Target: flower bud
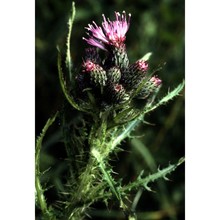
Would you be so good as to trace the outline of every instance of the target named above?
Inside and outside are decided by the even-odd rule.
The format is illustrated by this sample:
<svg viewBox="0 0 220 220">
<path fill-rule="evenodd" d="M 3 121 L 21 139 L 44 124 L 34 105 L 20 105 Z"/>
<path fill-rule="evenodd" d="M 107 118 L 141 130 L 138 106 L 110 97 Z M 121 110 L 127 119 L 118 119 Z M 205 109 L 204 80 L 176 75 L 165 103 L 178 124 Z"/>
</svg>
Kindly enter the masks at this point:
<svg viewBox="0 0 220 220">
<path fill-rule="evenodd" d="M 130 65 L 129 66 L 129 67 L 124 73 L 122 77 L 121 81 L 127 90 L 137 89 L 140 83 L 146 76 L 147 71 L 148 69 L 148 65 L 147 61 L 139 60 L 141 61 L 136 61 L 136 62 Z"/>
<path fill-rule="evenodd" d="M 105 97 L 107 103 L 112 104 L 121 104 L 129 100 L 130 97 L 126 92 L 124 88 L 121 84 L 111 84 L 110 86 L 109 84 L 106 90 Z"/>
<path fill-rule="evenodd" d="M 121 77 L 121 72 L 119 68 L 117 67 L 114 67 L 110 68 L 107 72 L 107 76 L 109 81 L 114 83 L 118 83 Z"/>
<path fill-rule="evenodd" d="M 115 84 L 114 86 L 113 84 L 112 91 L 112 98 L 113 102 L 115 102 L 117 104 L 121 104 L 129 100 L 129 96 L 125 91 L 124 87 L 120 84 Z"/>
<path fill-rule="evenodd" d="M 159 87 L 161 85 L 162 81 L 162 80 L 155 76 L 153 76 L 150 80 L 150 81 L 155 87 Z"/>
<path fill-rule="evenodd" d="M 97 86 L 97 87 L 101 86 L 102 87 L 106 85 L 107 77 L 106 72 L 101 66 L 90 61 L 87 61 L 83 64 L 84 72 L 89 74 L 90 75 L 90 79 L 91 85 Z"/>
<path fill-rule="evenodd" d="M 129 72 L 133 75 L 145 75 L 148 69 L 148 65 L 147 61 L 141 60 L 139 60 L 129 66 Z"/>
<path fill-rule="evenodd" d="M 145 99 L 147 98 L 158 90 L 161 86 L 162 80 L 155 76 L 154 76 L 150 78 L 149 81 L 146 82 L 145 86 L 143 86 L 143 87 L 139 93 L 136 97 L 136 98 L 141 99 Z"/>
<path fill-rule="evenodd" d="M 123 70 L 127 68 L 129 64 L 129 61 L 128 56 L 126 50 L 125 44 L 121 44 L 120 47 L 117 47 L 113 48 L 112 53 L 112 64 L 113 66 L 117 66 Z"/>
</svg>

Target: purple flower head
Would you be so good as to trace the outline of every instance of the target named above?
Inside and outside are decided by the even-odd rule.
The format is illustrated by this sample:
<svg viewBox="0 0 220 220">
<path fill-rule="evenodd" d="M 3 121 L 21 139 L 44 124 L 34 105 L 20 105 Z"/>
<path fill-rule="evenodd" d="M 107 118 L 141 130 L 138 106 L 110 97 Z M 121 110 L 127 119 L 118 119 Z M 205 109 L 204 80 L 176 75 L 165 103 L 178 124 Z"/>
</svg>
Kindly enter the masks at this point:
<svg viewBox="0 0 220 220">
<path fill-rule="evenodd" d="M 84 68 L 83 72 L 90 72 L 94 70 L 95 68 L 95 64 L 92 62 L 88 60 L 89 61 L 84 62 L 83 64 L 83 68 Z"/>
<path fill-rule="evenodd" d="M 127 22 L 126 14 L 123 10 L 122 16 L 119 12 L 115 12 L 116 20 L 112 21 L 108 19 L 103 15 L 102 14 L 103 18 L 102 27 L 98 26 L 93 20 L 93 24 L 89 24 L 86 28 L 88 31 L 87 35 L 88 33 L 89 38 L 88 39 L 84 38 L 83 39 L 89 44 L 96 47 L 99 47 L 100 49 L 107 50 L 106 46 L 108 45 L 112 45 L 116 47 L 118 47 L 125 42 L 126 37 L 125 34 L 127 33 L 130 23 L 130 19 L 131 15 L 129 13 Z"/>
<path fill-rule="evenodd" d="M 162 80 L 155 76 L 153 76 L 152 78 L 151 76 L 150 82 L 152 82 L 157 88 L 160 84 L 161 86 Z"/>
<path fill-rule="evenodd" d="M 135 74 L 139 73 L 143 74 L 147 74 L 146 73 L 148 69 L 148 62 L 143 60 L 139 60 L 134 63 L 130 65 L 129 70 L 131 72 Z"/>
<path fill-rule="evenodd" d="M 121 91 L 123 88 L 124 87 L 120 84 L 116 84 L 114 87 L 114 90 L 117 92 Z"/>
<path fill-rule="evenodd" d="M 139 70 L 144 71 L 142 72 L 147 71 L 148 67 L 148 65 L 147 61 L 141 60 L 140 60 L 136 62 Z"/>
</svg>

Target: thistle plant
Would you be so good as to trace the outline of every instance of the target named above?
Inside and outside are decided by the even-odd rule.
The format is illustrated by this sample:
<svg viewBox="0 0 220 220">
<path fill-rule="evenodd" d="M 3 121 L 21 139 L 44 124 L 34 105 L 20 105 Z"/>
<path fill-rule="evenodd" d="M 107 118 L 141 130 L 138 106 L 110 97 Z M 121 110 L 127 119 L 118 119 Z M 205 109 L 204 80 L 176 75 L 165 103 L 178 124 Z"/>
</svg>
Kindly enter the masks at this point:
<svg viewBox="0 0 220 220">
<path fill-rule="evenodd" d="M 158 169 L 156 173 L 147 174 L 143 172 L 133 180 L 124 185 L 121 176 L 116 176 L 111 162 L 119 152 L 124 150 L 121 146 L 122 141 L 131 137 L 131 133 L 144 121 L 144 116 L 179 95 L 184 86 L 184 82 L 180 84 L 161 99 L 157 97 L 163 82 L 155 72 L 149 72 L 149 58 L 151 53 L 148 53 L 140 59 L 134 62 L 130 62 L 126 47 L 126 37 L 131 21 L 131 14 L 115 12 L 115 19 L 111 20 L 103 15 L 103 21 L 101 26 L 93 22 L 86 27 L 86 36 L 82 39 L 87 46 L 80 68 L 76 68 L 70 54 L 70 42 L 75 13 L 75 8 L 73 2 L 72 13 L 68 22 L 68 32 L 65 59 L 65 64 L 62 60 L 62 51 L 58 46 L 58 70 L 61 87 L 65 98 L 63 107 L 52 116 L 47 122 L 36 142 L 36 156 L 35 160 L 36 166 L 36 205 L 40 208 L 42 219 L 63 219 L 76 220 L 85 219 L 89 214 L 91 206 L 97 202 L 104 202 L 108 208 L 109 202 L 113 201 L 116 206 L 124 213 L 125 219 L 136 219 L 135 210 L 143 190 L 153 191 L 149 184 L 161 178 L 167 179 L 167 175 L 174 171 L 178 166 L 184 162 L 184 158 L 180 158 L 175 164 L 169 164 L 166 168 Z M 45 193 L 48 186 L 41 185 L 41 179 L 44 174 L 40 169 L 40 153 L 43 146 L 42 141 L 48 129 L 55 120 L 59 120 L 62 127 L 62 140 L 65 146 L 67 158 L 68 172 L 63 183 L 63 190 L 58 193 L 59 200 L 54 204 L 49 206 Z M 130 193 L 137 193 L 132 202 Z"/>
</svg>

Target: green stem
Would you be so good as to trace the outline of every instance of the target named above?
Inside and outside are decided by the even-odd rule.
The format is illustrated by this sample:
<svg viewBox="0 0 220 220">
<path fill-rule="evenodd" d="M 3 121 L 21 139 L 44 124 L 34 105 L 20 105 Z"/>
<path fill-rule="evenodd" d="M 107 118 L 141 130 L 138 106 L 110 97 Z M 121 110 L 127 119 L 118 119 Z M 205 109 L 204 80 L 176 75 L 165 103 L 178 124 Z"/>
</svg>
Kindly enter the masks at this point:
<svg viewBox="0 0 220 220">
<path fill-rule="evenodd" d="M 120 208 L 122 208 L 125 213 L 127 210 L 127 208 L 123 201 L 120 193 L 116 186 L 116 184 L 114 180 L 109 171 L 108 171 L 104 162 L 101 155 L 98 150 L 94 147 L 91 152 L 91 153 L 97 161 L 100 169 L 104 177 L 104 178 L 108 184 L 112 192 L 116 197 L 119 200 L 120 204 Z"/>
<path fill-rule="evenodd" d="M 82 219 L 89 206 L 90 206 L 94 199 L 90 197 L 90 192 L 91 192 L 94 181 L 94 177 L 98 175 L 96 167 L 97 167 L 97 163 L 95 159 L 90 157 L 90 158 L 87 165 L 85 169 L 80 176 L 78 180 L 78 187 L 73 194 L 71 201 L 67 207 L 66 208 L 66 219 L 77 220 Z"/>
</svg>

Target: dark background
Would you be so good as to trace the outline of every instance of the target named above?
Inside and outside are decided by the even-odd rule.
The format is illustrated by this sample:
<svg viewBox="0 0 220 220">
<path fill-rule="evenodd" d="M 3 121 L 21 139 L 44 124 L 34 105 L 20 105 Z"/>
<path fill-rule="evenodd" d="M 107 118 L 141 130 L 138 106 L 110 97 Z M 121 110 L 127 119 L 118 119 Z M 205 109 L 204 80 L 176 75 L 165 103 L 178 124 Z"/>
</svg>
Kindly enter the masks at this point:
<svg viewBox="0 0 220 220">
<path fill-rule="evenodd" d="M 149 65 L 152 70 L 163 64 L 163 69 L 156 74 L 163 80 L 163 86 L 159 94 L 160 98 L 183 81 L 185 69 L 184 56 L 184 10 L 185 4 L 183 0 L 138 0 L 134 1 L 128 0 L 102 1 L 92 0 L 76 1 L 76 16 L 73 28 L 71 43 L 71 55 L 76 66 L 80 65 L 86 44 L 82 39 L 85 34 L 85 27 L 94 20 L 97 24 L 101 23 L 103 12 L 107 17 L 114 18 L 114 11 L 131 13 L 131 24 L 126 39 L 127 50 L 130 62 L 134 62 L 148 52 L 153 52 Z M 184 114 L 184 94 L 149 114 L 144 118 L 153 125 L 142 124 L 135 133 L 142 136 L 137 140 L 127 141 L 122 146 L 126 151 L 118 154 L 118 159 L 115 163 L 115 169 L 126 182 L 135 178 L 143 169 L 151 173 L 158 165 L 162 168 L 184 156 L 185 137 L 184 132 L 185 123 Z M 71 1 L 53 0 L 36 0 L 36 124 L 36 135 L 39 135 L 47 119 L 57 110 L 61 108 L 63 101 L 63 96 L 59 82 L 57 68 L 57 55 L 56 44 L 64 48 L 67 31 L 67 22 L 71 7 Z M 137 209 L 140 219 L 184 219 L 184 165 L 181 165 L 176 171 L 169 176 L 171 181 L 162 180 L 150 185 L 155 192 L 144 192 L 138 205 Z M 65 155 L 64 148 L 58 141 L 62 138 L 58 120 L 55 125 L 50 129 L 43 145 L 42 162 L 42 169 L 51 168 L 43 178 L 44 183 L 50 183 L 55 186 L 47 191 L 48 201 L 53 203 L 55 190 L 62 190 L 61 178 L 65 165 L 63 159 Z M 103 204 L 96 204 L 94 210 L 90 213 L 93 219 L 123 219 L 123 215 L 112 205 L 109 212 Z M 135 146 L 143 144 L 147 150 L 143 156 Z"/>
</svg>

